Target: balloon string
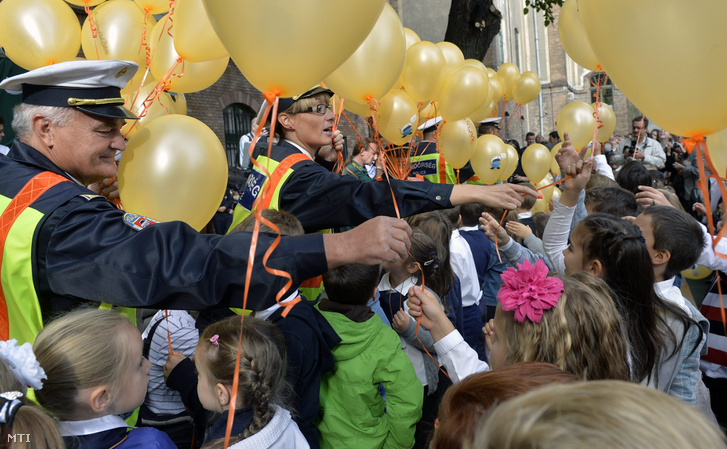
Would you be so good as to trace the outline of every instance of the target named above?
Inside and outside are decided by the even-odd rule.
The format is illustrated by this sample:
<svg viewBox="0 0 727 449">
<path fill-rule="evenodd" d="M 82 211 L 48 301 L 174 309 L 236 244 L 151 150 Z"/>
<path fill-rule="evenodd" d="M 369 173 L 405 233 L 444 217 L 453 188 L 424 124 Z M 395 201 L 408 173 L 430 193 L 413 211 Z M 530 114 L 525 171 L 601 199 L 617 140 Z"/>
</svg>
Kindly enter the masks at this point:
<svg viewBox="0 0 727 449">
<path fill-rule="evenodd" d="M 724 235 L 727 228 L 725 227 L 715 236 L 711 205 L 711 200 L 709 194 L 709 182 L 705 172 L 704 162 L 706 161 L 715 178 L 723 198 L 727 198 L 727 194 L 723 183 L 724 179 L 719 176 L 712 163 L 708 153 L 703 136 L 696 136 L 688 142 L 692 145 L 696 144 L 698 166 L 699 172 L 699 180 L 697 184 L 704 197 L 704 202 L 707 213 L 708 228 L 712 239 L 712 247 L 716 256 L 723 259 L 727 259 L 727 255 L 719 252 L 715 248 Z"/>
<path fill-rule="evenodd" d="M 169 320 L 169 310 L 165 308 L 165 318 L 167 326 L 167 337 L 168 341 L 169 355 L 172 355 L 173 353 L 172 343 L 171 338 Z"/>
<path fill-rule="evenodd" d="M 150 13 L 149 9 L 145 9 L 142 33 L 139 47 L 137 51 L 137 60 L 140 53 L 141 53 L 141 49 L 145 47 L 146 53 L 146 62 L 147 68 L 150 64 L 151 60 L 151 49 L 149 44 L 146 38 L 147 38 L 146 34 L 147 32 L 148 20 Z"/>
<path fill-rule="evenodd" d="M 93 40 L 97 59 L 100 60 L 101 58 L 99 53 L 97 40 L 96 40 L 98 36 L 97 27 L 93 18 L 92 12 L 90 8 L 90 0 L 84 0 L 84 9 L 87 15 L 90 29 Z"/>
<path fill-rule="evenodd" d="M 361 143 L 363 139 L 357 128 L 352 122 L 349 117 L 345 112 L 341 112 L 343 117 L 354 131 L 356 138 L 358 143 Z"/>
</svg>

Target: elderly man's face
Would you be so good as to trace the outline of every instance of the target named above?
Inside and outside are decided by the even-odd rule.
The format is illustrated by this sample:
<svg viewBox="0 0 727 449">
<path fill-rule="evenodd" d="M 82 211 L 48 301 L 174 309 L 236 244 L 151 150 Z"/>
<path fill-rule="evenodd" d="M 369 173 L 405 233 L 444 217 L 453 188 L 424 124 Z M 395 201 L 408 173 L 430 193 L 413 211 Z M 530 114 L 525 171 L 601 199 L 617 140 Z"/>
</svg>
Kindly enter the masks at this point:
<svg viewBox="0 0 727 449">
<path fill-rule="evenodd" d="M 74 110 L 74 118 L 64 126 L 59 126 L 51 124 L 53 136 L 52 159 L 58 166 L 85 185 L 116 176 L 117 168 L 114 158 L 117 150 L 123 151 L 126 145 L 120 130 L 125 120 L 90 115 Z"/>
</svg>

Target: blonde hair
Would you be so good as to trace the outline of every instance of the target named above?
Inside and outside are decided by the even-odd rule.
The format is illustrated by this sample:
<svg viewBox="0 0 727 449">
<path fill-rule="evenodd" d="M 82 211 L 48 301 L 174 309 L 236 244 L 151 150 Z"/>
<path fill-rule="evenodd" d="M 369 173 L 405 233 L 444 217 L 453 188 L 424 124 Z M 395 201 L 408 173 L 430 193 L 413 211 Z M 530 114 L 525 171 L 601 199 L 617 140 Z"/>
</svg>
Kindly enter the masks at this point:
<svg viewBox="0 0 727 449">
<path fill-rule="evenodd" d="M 128 319 L 113 310 L 89 309 L 80 309 L 64 315 L 48 324 L 38 335 L 35 341 L 34 350 L 39 363 L 45 371 L 47 379 L 43 381 L 43 390 L 36 390 L 36 398 L 41 405 L 61 420 L 72 420 L 76 412 L 77 404 L 76 399 L 81 390 L 105 385 L 109 386 L 112 404 L 121 386 L 124 369 L 130 362 L 130 332 L 123 332 L 124 327 L 137 331 Z"/>
<path fill-rule="evenodd" d="M 279 114 L 285 113 L 290 114 L 296 114 L 316 105 L 319 101 L 323 102 L 327 105 L 330 105 L 330 94 L 323 92 L 321 92 L 312 96 L 300 99 L 296 101 L 285 111 L 279 111 Z M 279 119 L 275 124 L 274 133 L 280 135 L 284 140 L 287 130 L 280 124 Z"/>
<path fill-rule="evenodd" d="M 609 379 L 630 380 L 626 341 L 622 331 L 620 317 L 610 295 L 610 290 L 605 282 L 586 273 L 578 273 L 563 279 L 564 291 L 555 308 L 544 311 L 540 323 L 534 323 L 526 319 L 523 323 L 515 322 L 513 311 L 505 311 L 499 308 L 498 313 L 504 314 L 503 326 L 506 351 L 505 362 L 508 366 L 519 362 L 538 361 L 550 363 L 585 380 Z"/>
<path fill-rule="evenodd" d="M 26 404 L 17 409 L 11 426 L 0 424 L 0 447 L 16 448 L 29 447 L 40 449 L 53 449 L 65 446 L 53 418 L 36 406 L 28 403 L 24 398 L 20 398 Z M 22 391 L 26 388 L 17 379 L 6 362 L 0 358 L 0 392 Z M 19 441 L 9 445 L 9 435 L 31 435 L 32 441 L 25 444 Z"/>
<path fill-rule="evenodd" d="M 285 344 L 281 334 L 274 324 L 252 317 L 244 317 L 244 326 L 239 316 L 233 316 L 210 325 L 201 335 L 195 354 L 201 364 L 205 366 L 211 382 L 232 386 L 239 341 L 242 332 L 238 380 L 238 399 L 241 403 L 241 407 L 251 407 L 254 412 L 253 420 L 237 440 L 232 440 L 230 444 L 252 436 L 261 430 L 269 421 L 272 416 L 272 404 L 280 404 L 287 389 L 285 379 L 287 366 Z M 211 445 L 205 445 L 205 448 L 222 447 L 223 440 L 217 440 Z M 216 344 L 210 341 L 216 335 Z"/>
<path fill-rule="evenodd" d="M 589 447 L 595 448 L 646 449 L 680 449 L 692 447 L 703 449 L 724 449 L 726 439 L 718 428 L 697 410 L 662 392 L 638 384 L 620 381 L 595 381 L 563 385 L 555 385 L 542 388 L 510 400 L 495 409 L 480 426 L 473 443 L 464 447 L 483 449 L 570 449 Z"/>
</svg>

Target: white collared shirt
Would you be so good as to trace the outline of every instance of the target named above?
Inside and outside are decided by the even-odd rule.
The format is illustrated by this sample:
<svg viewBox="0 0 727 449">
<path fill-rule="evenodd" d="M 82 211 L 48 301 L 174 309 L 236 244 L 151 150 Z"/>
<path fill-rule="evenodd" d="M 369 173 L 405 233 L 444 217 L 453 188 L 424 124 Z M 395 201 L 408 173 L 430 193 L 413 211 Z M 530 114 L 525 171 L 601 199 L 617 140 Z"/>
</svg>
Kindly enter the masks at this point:
<svg viewBox="0 0 727 449">
<path fill-rule="evenodd" d="M 62 421 L 58 422 L 58 428 L 62 437 L 88 435 L 97 433 L 117 428 L 126 428 L 130 427 L 123 419 L 116 415 L 107 415 L 102 417 L 78 421 Z"/>
</svg>

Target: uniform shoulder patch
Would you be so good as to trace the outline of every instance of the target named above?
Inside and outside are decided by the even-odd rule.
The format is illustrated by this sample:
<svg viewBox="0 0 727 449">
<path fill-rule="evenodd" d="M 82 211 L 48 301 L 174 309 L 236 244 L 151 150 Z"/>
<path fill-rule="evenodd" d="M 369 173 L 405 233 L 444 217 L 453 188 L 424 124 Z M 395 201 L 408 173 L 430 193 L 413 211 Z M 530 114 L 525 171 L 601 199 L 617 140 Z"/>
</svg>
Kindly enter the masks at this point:
<svg viewBox="0 0 727 449">
<path fill-rule="evenodd" d="M 80 196 L 88 201 L 91 201 L 92 199 L 99 198 L 104 198 L 100 195 L 92 194 L 82 194 L 78 196 Z"/>
<path fill-rule="evenodd" d="M 138 231 L 139 231 L 151 225 L 159 223 L 160 222 L 137 214 L 124 213 L 123 218 L 124 223 L 128 226 Z"/>
</svg>

